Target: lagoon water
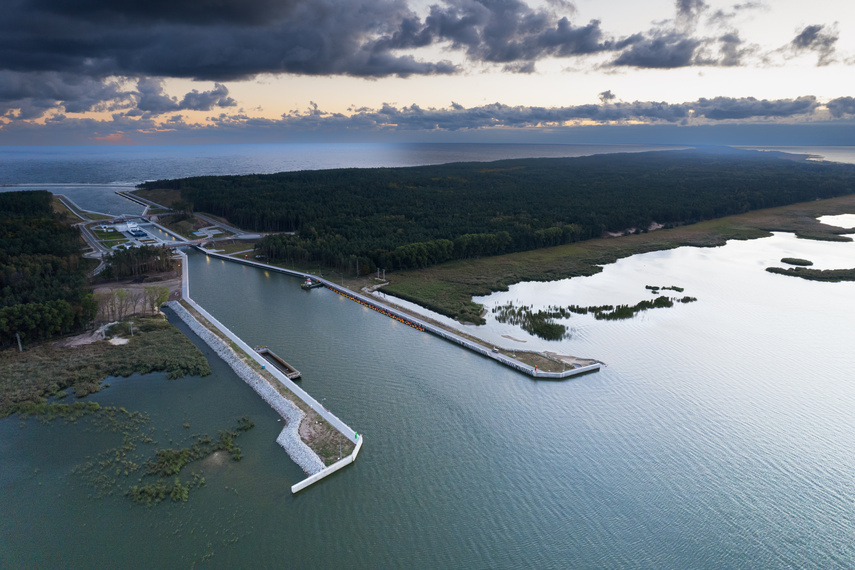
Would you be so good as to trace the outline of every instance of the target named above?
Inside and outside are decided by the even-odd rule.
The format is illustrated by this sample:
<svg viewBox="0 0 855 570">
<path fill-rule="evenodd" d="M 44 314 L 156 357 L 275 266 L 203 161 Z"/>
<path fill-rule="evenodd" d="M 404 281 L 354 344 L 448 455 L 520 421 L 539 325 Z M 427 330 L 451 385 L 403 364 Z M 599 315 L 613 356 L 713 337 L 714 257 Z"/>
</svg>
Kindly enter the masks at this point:
<svg viewBox="0 0 855 570">
<path fill-rule="evenodd" d="M 632 302 L 649 295 L 644 285 L 679 285 L 698 302 L 647 312 L 632 321 L 604 322 L 573 316 L 573 339 L 549 344 L 492 323 L 477 331 L 487 337 L 505 334 L 537 346 L 603 359 L 609 365 L 599 373 L 564 382 L 537 381 L 375 313 L 326 290 L 302 291 L 298 279 L 190 254 L 191 295 L 251 344 L 266 344 L 303 372 L 302 386 L 366 437 L 357 463 L 296 497 L 287 490 L 302 475 L 275 444 L 276 416 L 221 365 L 214 377 L 168 382 L 156 376 L 118 381 L 96 398 L 153 414 L 158 429 L 181 435 L 181 422 L 207 427 L 249 413 L 259 426 L 241 440 L 245 461 L 205 473 L 209 486 L 194 492 L 189 503 L 137 508 L 118 496 L 96 499 L 69 469 L 101 441 L 79 428 L 8 419 L 0 422 L 4 469 L 0 478 L 0 558 L 4 566 L 100 563 L 113 566 L 190 565 L 225 567 L 253 565 L 380 567 L 842 567 L 855 563 L 853 492 L 855 485 L 855 386 L 852 382 L 855 294 L 854 283 L 816 283 L 766 273 L 763 268 L 784 256 L 806 257 L 828 267 L 855 260 L 855 244 L 810 242 L 783 235 L 710 249 L 683 248 L 624 259 L 595 276 L 546 284 L 524 284 L 485 300 L 499 303 L 506 295 L 530 304 Z M 34 550 L 30 533 L 51 537 Z"/>
<path fill-rule="evenodd" d="M 784 257 L 804 257 L 820 268 L 855 267 L 855 243 L 814 242 L 780 235 L 708 249 L 686 248 L 635 256 L 605 267 L 599 275 L 543 284 L 520 284 L 482 300 L 487 306 L 512 301 L 536 306 L 632 303 L 652 296 L 644 285 L 678 285 L 698 302 L 644 312 L 631 321 L 602 322 L 582 315 L 566 320 L 572 338 L 552 344 L 492 321 L 471 331 L 504 346 L 539 348 L 600 359 L 608 364 L 601 372 L 562 382 L 537 381 L 351 302 L 327 290 L 301 291 L 300 280 L 190 253 L 189 267 L 192 296 L 250 344 L 265 344 L 303 372 L 303 387 L 366 437 L 358 462 L 295 497 L 289 487 L 303 476 L 274 441 L 280 427 L 275 414 L 215 357 L 213 376 L 169 381 L 158 375 L 115 380 L 92 400 L 150 413 L 159 447 L 182 444 L 194 433 L 214 433 L 248 413 L 257 427 L 240 438 L 244 461 L 193 466 L 207 477 L 207 486 L 192 492 L 189 503 L 138 507 L 119 495 L 99 497 L 72 468 L 118 442 L 118 435 L 95 433 L 84 420 L 73 426 L 7 418 L 0 423 L 0 567 L 143 567 L 188 566 L 593 568 L 852 567 L 855 563 L 855 385 L 852 381 L 855 283 L 819 283 L 766 273 Z"/>
</svg>

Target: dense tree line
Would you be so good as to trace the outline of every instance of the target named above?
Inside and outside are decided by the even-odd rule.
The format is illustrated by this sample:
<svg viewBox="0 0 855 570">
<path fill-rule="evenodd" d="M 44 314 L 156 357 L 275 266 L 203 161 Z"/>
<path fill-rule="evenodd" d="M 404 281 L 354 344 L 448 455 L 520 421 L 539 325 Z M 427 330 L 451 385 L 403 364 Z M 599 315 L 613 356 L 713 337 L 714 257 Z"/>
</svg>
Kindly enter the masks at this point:
<svg viewBox="0 0 855 570">
<path fill-rule="evenodd" d="M 791 160 L 773 153 L 728 150 L 710 151 L 690 150 L 606 155 L 560 159 L 528 159 L 405 168 L 351 169 L 293 172 L 265 175 L 201 177 L 145 183 L 142 187 L 178 189 L 195 210 L 212 212 L 244 227 L 261 231 L 294 233 L 267 237 L 257 246 L 262 253 L 273 259 L 323 263 L 343 270 L 367 272 L 377 267 L 392 269 L 428 266 L 448 260 L 485 256 L 563 244 L 637 227 L 642 232 L 654 222 L 668 226 L 689 223 L 753 210 L 855 192 L 855 166 Z"/>
<path fill-rule="evenodd" d="M 107 265 L 102 273 L 102 277 L 118 279 L 142 275 L 146 273 L 170 271 L 173 267 L 170 248 L 166 246 L 142 246 L 116 250 L 104 258 Z"/>
<path fill-rule="evenodd" d="M 81 243 L 78 230 L 63 223 L 62 217 L 53 213 L 51 207 L 51 193 L 44 191 L 0 193 L 0 346 L 14 343 L 17 332 L 23 340 L 45 339 L 86 326 L 94 316 L 97 305 L 86 287 L 85 269 L 80 262 Z"/>
</svg>

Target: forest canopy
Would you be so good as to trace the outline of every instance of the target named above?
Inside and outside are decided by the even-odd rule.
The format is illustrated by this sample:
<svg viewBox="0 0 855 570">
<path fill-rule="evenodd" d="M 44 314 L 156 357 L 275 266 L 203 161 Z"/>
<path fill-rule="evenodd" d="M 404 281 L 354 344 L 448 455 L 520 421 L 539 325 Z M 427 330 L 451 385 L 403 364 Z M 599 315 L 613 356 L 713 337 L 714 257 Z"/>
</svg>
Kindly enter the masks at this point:
<svg viewBox="0 0 855 570">
<path fill-rule="evenodd" d="M 86 286 L 87 282 L 85 269 L 80 262 L 81 243 L 78 230 L 63 223 L 60 216 L 51 211 L 51 193 L 45 191 L 0 192 L 0 347 L 14 342 L 16 332 L 24 340 L 44 339 L 86 326 L 94 316 L 96 305 Z"/>
<path fill-rule="evenodd" d="M 501 254 L 563 244 L 636 228 L 644 232 L 655 223 L 668 227 L 771 207 L 855 193 L 855 165 L 811 162 L 776 153 L 727 149 L 693 150 L 604 155 L 574 158 L 506 160 L 488 163 L 463 163 L 404 168 L 343 169 L 242 176 L 212 176 L 148 182 L 139 187 L 175 189 L 195 210 L 213 213 L 247 229 L 281 233 L 265 237 L 256 248 L 272 260 L 320 263 L 352 272 L 358 266 L 362 275 L 379 267 L 389 270 L 424 267 L 450 260 Z"/>
</svg>

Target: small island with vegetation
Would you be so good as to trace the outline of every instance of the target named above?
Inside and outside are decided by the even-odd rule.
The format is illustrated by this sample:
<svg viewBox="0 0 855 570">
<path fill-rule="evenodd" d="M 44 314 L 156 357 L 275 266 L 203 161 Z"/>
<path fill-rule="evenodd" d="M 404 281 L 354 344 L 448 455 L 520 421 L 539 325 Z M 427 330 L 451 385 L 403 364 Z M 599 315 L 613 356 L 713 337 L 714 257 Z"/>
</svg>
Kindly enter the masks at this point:
<svg viewBox="0 0 855 570">
<path fill-rule="evenodd" d="M 515 306 L 512 302 L 492 308 L 492 312 L 497 322 L 519 326 L 525 331 L 544 340 L 563 340 L 571 337 L 565 325 L 555 322 L 555 319 L 568 319 L 574 314 L 583 315 L 592 314 L 596 320 L 623 320 L 633 318 L 640 312 L 652 309 L 673 307 L 675 303 L 690 303 L 698 300 L 693 296 L 673 297 L 660 296 L 653 300 L 643 300 L 633 305 L 616 305 L 588 306 L 570 305 L 566 307 L 552 306 L 536 311 L 530 306 Z M 656 294 L 662 289 L 684 292 L 683 288 L 674 286 L 664 287 L 645 286 Z"/>
<path fill-rule="evenodd" d="M 849 269 L 841 269 L 821 270 L 802 267 L 783 268 L 773 267 L 767 267 L 766 271 L 772 273 L 783 275 L 791 276 L 813 281 L 836 282 L 851 281 L 855 281 L 855 268 Z"/>
<path fill-rule="evenodd" d="M 781 263 L 796 266 L 801 266 L 805 267 L 813 265 L 813 262 L 809 260 L 798 258 L 789 257 L 785 257 L 781 259 Z"/>
</svg>

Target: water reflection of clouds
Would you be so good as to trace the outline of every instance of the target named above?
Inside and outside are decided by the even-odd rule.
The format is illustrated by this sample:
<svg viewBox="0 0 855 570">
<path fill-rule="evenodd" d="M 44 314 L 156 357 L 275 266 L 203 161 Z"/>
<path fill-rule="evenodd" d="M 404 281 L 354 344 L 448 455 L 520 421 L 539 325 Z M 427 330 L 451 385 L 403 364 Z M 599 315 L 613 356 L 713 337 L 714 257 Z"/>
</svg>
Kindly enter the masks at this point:
<svg viewBox="0 0 855 570">
<path fill-rule="evenodd" d="M 550 282 L 530 282 L 511 285 L 508 291 L 473 298 L 474 302 L 483 304 L 487 310 L 487 325 L 478 329 L 474 334 L 492 342 L 502 342 L 501 334 L 530 341 L 528 348 L 541 347 L 552 350 L 566 343 L 609 336 L 611 330 L 638 327 L 644 320 L 643 330 L 652 330 L 662 322 L 674 327 L 686 315 L 715 306 L 723 311 L 731 304 L 749 312 L 755 310 L 753 300 L 758 306 L 771 303 L 786 306 L 788 296 L 795 290 L 815 290 L 817 284 L 773 275 L 765 271 L 765 267 L 782 266 L 782 257 L 811 259 L 814 269 L 834 269 L 851 268 L 855 252 L 855 242 L 834 242 L 800 239 L 791 233 L 777 232 L 772 237 L 743 241 L 733 240 L 724 246 L 713 248 L 680 247 L 672 250 L 635 255 L 603 267 L 603 271 L 595 275 Z M 656 296 L 644 287 L 648 285 L 684 287 L 685 293 L 659 292 L 667 296 L 689 295 L 699 298 L 697 305 L 642 312 L 641 317 L 624 322 L 597 322 L 592 317 L 576 315 L 560 323 L 574 327 L 573 341 L 551 342 L 538 340 L 516 326 L 498 323 L 491 312 L 493 307 L 512 303 L 516 306 L 531 306 L 534 312 L 551 306 L 621 304 L 633 304 Z M 841 220 L 855 228 L 855 215 Z"/>
<path fill-rule="evenodd" d="M 839 215 L 830 215 L 817 218 L 820 223 L 843 228 L 855 228 L 855 214 L 841 214 Z"/>
</svg>

